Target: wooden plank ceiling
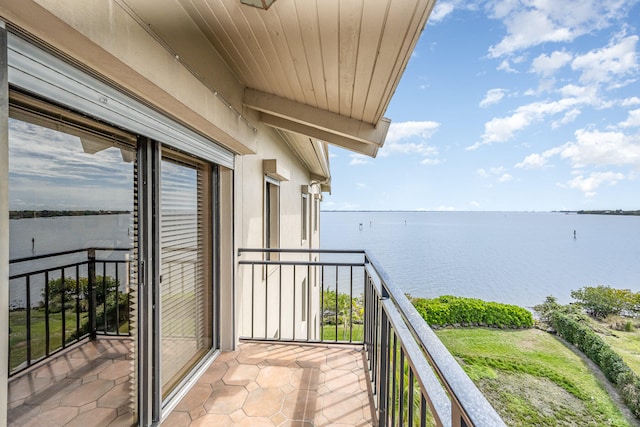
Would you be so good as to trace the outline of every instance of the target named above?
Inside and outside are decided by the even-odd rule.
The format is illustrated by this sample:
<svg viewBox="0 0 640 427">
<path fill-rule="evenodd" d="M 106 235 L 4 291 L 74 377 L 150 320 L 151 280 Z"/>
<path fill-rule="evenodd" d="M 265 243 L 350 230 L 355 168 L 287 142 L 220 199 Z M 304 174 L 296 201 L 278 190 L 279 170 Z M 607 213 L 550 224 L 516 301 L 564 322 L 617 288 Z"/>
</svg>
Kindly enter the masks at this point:
<svg viewBox="0 0 640 427">
<path fill-rule="evenodd" d="M 383 116 L 395 89 L 436 0 L 278 0 L 267 10 L 246 6 L 238 0 L 166 0 L 159 4 L 154 0 L 122 0 L 166 43 L 183 58 L 202 79 L 218 83 L 216 89 L 232 103 L 259 111 L 262 122 L 286 132 L 291 132 L 309 137 L 295 140 L 323 140 L 373 157 L 384 142 L 389 123 Z M 225 63 L 225 71 L 215 64 Z M 234 93 L 243 94 L 239 100 Z"/>
</svg>

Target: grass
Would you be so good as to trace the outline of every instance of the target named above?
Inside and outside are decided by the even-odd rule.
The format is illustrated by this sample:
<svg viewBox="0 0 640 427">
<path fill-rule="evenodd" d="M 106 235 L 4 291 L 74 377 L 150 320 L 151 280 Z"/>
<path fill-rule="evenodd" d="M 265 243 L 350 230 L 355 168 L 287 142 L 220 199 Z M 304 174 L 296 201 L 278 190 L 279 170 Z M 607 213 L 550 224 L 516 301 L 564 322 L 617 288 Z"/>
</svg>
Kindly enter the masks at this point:
<svg viewBox="0 0 640 427">
<path fill-rule="evenodd" d="M 436 332 L 447 348 L 461 363 L 464 369 L 507 423 L 514 426 L 546 425 L 567 426 L 571 425 L 618 426 L 629 425 L 606 391 L 581 359 L 552 335 L 536 329 L 514 330 L 498 330 L 482 328 L 462 328 L 458 329 L 441 329 Z"/>
<path fill-rule="evenodd" d="M 27 361 L 27 310 L 9 312 L 9 325 L 10 329 L 9 346 L 10 352 L 9 369 L 12 371 Z M 30 313 L 31 317 L 31 359 L 34 361 L 46 356 L 46 326 L 45 311 L 41 309 L 31 309 Z M 61 348 L 63 339 L 62 334 L 63 326 L 62 313 L 49 313 L 49 352 L 51 353 Z M 75 340 L 77 318 L 75 311 L 67 310 L 65 314 L 65 342 L 68 344 Z M 125 321 L 119 325 L 119 332 L 124 334 L 128 333 L 129 323 Z M 80 326 L 85 325 L 88 321 L 88 312 L 80 312 Z M 99 306 L 97 315 L 100 316 L 103 308 Z M 100 330 L 103 324 L 98 324 Z"/>
<path fill-rule="evenodd" d="M 624 361 L 636 374 L 640 376 L 640 331 L 638 328 L 637 321 L 632 321 L 631 319 L 618 316 L 612 316 L 603 321 L 599 321 L 592 319 L 592 323 L 595 331 L 599 333 L 602 339 L 609 344 L 614 351 L 621 356 Z M 629 321 L 635 323 L 631 331 L 623 331 L 612 329 L 611 325 L 617 322 L 624 324 Z"/>
<path fill-rule="evenodd" d="M 27 311 L 14 311 L 9 313 L 10 335 L 10 370 L 12 370 L 26 361 L 27 353 L 27 328 L 26 323 Z M 45 314 L 44 310 L 31 309 L 31 356 L 34 361 L 46 355 L 46 329 Z M 50 340 L 49 347 L 50 353 L 62 347 L 62 313 L 51 313 L 49 319 L 49 334 Z M 67 343 L 76 330 L 76 314 L 68 311 L 65 315 L 65 334 Z M 87 313 L 81 313 L 80 320 L 81 324 L 85 322 L 87 318 Z"/>
<path fill-rule="evenodd" d="M 323 325 L 322 334 L 322 339 L 326 341 L 349 341 L 350 333 L 348 325 L 339 324 L 337 329 L 337 340 L 336 337 L 336 325 Z M 351 341 L 362 341 L 364 336 L 364 328 L 362 324 L 353 324 L 353 329 L 351 335 Z"/>
</svg>

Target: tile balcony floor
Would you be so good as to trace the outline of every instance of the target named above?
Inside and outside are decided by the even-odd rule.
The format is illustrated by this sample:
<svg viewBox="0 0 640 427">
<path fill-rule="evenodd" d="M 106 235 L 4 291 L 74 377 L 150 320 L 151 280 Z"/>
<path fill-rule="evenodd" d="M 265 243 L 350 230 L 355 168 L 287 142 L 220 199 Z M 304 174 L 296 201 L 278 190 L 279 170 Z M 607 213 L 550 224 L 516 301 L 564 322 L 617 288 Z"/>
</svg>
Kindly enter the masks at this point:
<svg viewBox="0 0 640 427">
<path fill-rule="evenodd" d="M 365 369 L 366 363 L 361 347 L 350 345 L 304 345 L 244 342 L 235 351 L 222 353 L 210 366 L 162 424 L 163 427 L 201 426 L 373 426 L 374 410 L 370 399 L 369 380 Z M 132 367 L 129 350 L 130 339 L 102 337 L 95 341 L 83 342 L 47 362 L 12 379 L 9 385 L 9 408 L 8 425 L 13 426 L 131 426 L 131 411 L 129 403 L 131 395 L 129 377 Z"/>
<path fill-rule="evenodd" d="M 132 362 L 129 356 L 131 339 L 102 337 L 94 341 L 85 341 L 75 345 L 39 365 L 9 380 L 8 399 L 8 426 L 47 426 L 131 426 L 130 385 L 129 377 L 132 367 Z"/>
<path fill-rule="evenodd" d="M 241 343 L 236 351 L 223 353 L 213 363 L 162 424 L 166 427 L 203 426 L 368 426 L 373 424 L 373 407 L 370 400 L 369 381 L 365 369 L 364 353 L 359 346 L 324 346 L 260 343 Z"/>
</svg>

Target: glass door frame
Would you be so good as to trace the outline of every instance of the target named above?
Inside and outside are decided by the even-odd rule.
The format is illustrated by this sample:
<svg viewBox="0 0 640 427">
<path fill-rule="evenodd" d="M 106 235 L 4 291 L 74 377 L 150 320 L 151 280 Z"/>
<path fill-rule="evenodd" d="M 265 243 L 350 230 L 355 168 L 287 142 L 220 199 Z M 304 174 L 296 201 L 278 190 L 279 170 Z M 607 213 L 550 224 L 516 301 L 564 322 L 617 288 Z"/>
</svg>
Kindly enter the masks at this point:
<svg viewBox="0 0 640 427">
<path fill-rule="evenodd" d="M 219 267 L 219 248 L 220 242 L 219 223 L 220 219 L 219 178 L 218 164 L 210 163 L 210 189 L 207 203 L 212 218 L 209 231 L 211 242 L 210 254 L 203 267 L 211 269 L 212 334 L 213 339 L 211 348 L 179 383 L 166 399 L 162 399 L 162 384 L 160 360 L 161 354 L 161 332 L 160 277 L 161 273 L 160 256 L 160 176 L 162 157 L 162 144 L 149 138 L 140 138 L 138 145 L 138 176 L 139 228 L 142 237 L 139 242 L 140 254 L 138 262 L 140 277 L 139 325 L 142 332 L 138 334 L 138 342 L 140 353 L 137 361 L 139 392 L 140 425 L 149 425 L 160 422 L 179 402 L 220 351 L 220 321 L 219 298 L 220 292 Z"/>
</svg>

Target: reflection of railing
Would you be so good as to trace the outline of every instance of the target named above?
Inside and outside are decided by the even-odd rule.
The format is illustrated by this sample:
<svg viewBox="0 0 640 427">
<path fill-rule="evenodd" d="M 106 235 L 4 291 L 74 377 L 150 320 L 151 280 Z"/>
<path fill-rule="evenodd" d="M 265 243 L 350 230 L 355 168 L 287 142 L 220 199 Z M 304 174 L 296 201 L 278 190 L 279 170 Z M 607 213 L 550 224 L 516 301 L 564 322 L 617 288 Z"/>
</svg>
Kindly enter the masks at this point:
<svg viewBox="0 0 640 427">
<path fill-rule="evenodd" d="M 98 335 L 129 335 L 129 269 L 128 248 L 86 248 L 10 260 L 11 267 L 20 271 L 9 277 L 11 300 L 9 319 L 9 371 L 11 376 L 29 367 L 34 363 L 52 355 L 74 343 L 89 337 L 93 339 Z M 119 253 L 118 259 L 99 259 L 96 254 L 104 255 L 111 252 Z"/>
<path fill-rule="evenodd" d="M 255 260 L 243 259 L 239 261 L 241 277 L 247 287 L 243 299 L 250 306 L 243 311 L 244 339 L 307 342 L 361 343 L 367 355 L 369 374 L 380 427 L 397 425 L 504 426 L 502 420 L 400 290 L 372 256 L 365 251 L 319 251 L 264 249 L 239 249 L 239 256 L 256 252 L 262 258 Z M 266 254 L 272 252 L 281 253 L 280 260 L 267 260 Z M 307 317 L 299 315 L 305 306 Z M 313 322 L 313 313 L 321 314 Z M 318 254 L 323 258 L 318 261 L 314 259 Z M 340 329 L 345 331 L 339 338 Z M 286 261 L 285 256 L 295 260 Z"/>
</svg>

